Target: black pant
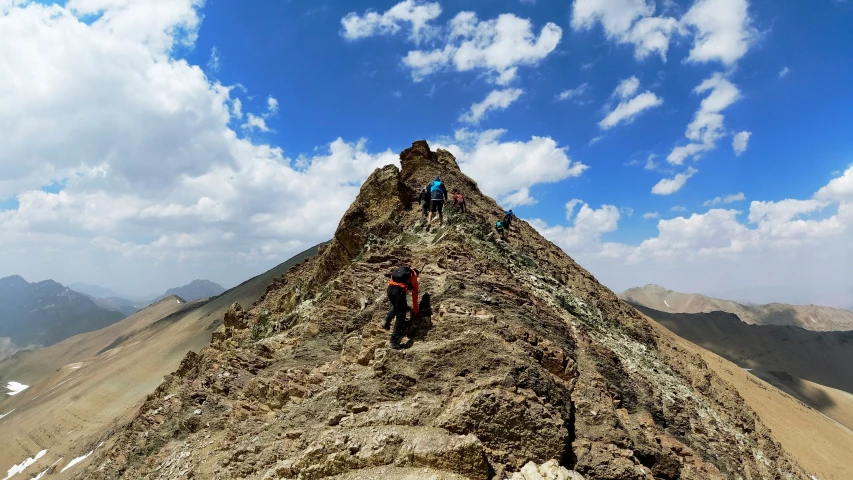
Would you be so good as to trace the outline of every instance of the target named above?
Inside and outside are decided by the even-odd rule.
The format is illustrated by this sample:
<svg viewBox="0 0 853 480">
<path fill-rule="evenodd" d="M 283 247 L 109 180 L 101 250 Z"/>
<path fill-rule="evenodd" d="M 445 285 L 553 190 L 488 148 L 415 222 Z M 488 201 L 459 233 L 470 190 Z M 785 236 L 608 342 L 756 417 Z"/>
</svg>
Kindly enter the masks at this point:
<svg viewBox="0 0 853 480">
<path fill-rule="evenodd" d="M 391 304 L 391 308 L 386 316 L 385 323 L 389 325 L 391 321 L 396 315 L 396 321 L 394 325 L 390 340 L 392 345 L 399 344 L 403 337 L 405 328 L 406 318 L 406 314 L 409 308 L 406 298 L 406 291 L 401 287 L 390 285 L 387 289 L 388 298 Z"/>
</svg>

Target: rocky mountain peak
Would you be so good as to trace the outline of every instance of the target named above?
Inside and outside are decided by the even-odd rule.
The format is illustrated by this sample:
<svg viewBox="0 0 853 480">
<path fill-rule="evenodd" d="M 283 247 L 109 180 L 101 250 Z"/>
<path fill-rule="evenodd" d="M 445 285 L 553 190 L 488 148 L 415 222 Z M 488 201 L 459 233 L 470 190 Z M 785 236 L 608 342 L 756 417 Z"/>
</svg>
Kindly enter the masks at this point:
<svg viewBox="0 0 853 480">
<path fill-rule="evenodd" d="M 273 281 L 260 301 L 248 308 L 233 304 L 207 348 L 187 355 L 178 370 L 150 395 L 136 416 L 77 478 L 121 478 L 384 479 L 482 479 L 555 478 L 620 480 L 761 478 L 808 479 L 736 392 L 712 372 L 701 358 L 680 347 L 678 338 L 652 326 L 648 318 L 626 304 L 522 220 L 515 222 L 504 241 L 496 237 L 491 224 L 504 211 L 461 171 L 449 151 L 432 151 L 420 140 L 400 154 L 402 170 L 389 165 L 371 174 L 324 250 Z M 388 308 L 385 273 L 403 263 L 421 268 L 421 317 L 411 321 L 407 332 L 410 348 L 399 351 L 388 349 L 388 333 L 379 326 Z M 447 205 L 444 226 L 425 227 L 415 206 L 417 191 L 435 176 L 466 194 L 470 213 L 457 212 Z"/>
</svg>

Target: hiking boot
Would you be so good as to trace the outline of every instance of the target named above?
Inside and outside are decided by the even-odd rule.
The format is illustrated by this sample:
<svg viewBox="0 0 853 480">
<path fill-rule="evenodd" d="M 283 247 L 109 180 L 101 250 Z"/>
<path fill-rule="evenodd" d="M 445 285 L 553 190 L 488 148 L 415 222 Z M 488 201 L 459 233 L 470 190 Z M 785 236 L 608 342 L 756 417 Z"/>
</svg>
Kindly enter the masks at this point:
<svg viewBox="0 0 853 480">
<path fill-rule="evenodd" d="M 386 330 L 390 330 L 391 322 L 390 320 L 386 320 L 382 325 L 382 328 Z"/>
<path fill-rule="evenodd" d="M 390 344 L 390 348 L 394 350 L 401 350 L 409 348 L 407 347 L 409 346 L 398 343 L 395 342 Z"/>
</svg>

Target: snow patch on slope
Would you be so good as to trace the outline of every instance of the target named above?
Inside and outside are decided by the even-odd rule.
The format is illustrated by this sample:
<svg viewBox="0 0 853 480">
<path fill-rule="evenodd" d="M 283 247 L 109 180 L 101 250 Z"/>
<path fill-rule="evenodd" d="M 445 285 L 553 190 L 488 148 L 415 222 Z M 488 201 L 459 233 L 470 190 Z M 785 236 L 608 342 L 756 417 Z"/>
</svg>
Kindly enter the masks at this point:
<svg viewBox="0 0 853 480">
<path fill-rule="evenodd" d="M 102 441 L 97 447 L 88 453 L 80 457 L 78 457 L 70 461 L 60 472 L 61 473 L 65 471 L 79 463 L 85 460 L 94 453 L 97 448 L 103 445 Z"/>
<path fill-rule="evenodd" d="M 2 480 L 7 480 L 16 474 L 21 473 L 38 460 L 46 454 L 48 450 L 42 450 L 33 457 L 28 458 L 21 463 L 13 466 L 7 471 L 7 476 Z"/>
<path fill-rule="evenodd" d="M 664 302 L 668 308 L 672 309 L 672 308 L 665 299 Z"/>
<path fill-rule="evenodd" d="M 10 411 L 9 412 L 4 414 L 0 414 L 0 419 L 1 419 L 10 414 L 13 412 L 14 412 L 15 409 L 14 409 Z"/>
<path fill-rule="evenodd" d="M 8 382 L 6 388 L 10 391 L 6 393 L 11 396 L 15 395 L 30 387 L 29 386 L 13 381 Z"/>
</svg>

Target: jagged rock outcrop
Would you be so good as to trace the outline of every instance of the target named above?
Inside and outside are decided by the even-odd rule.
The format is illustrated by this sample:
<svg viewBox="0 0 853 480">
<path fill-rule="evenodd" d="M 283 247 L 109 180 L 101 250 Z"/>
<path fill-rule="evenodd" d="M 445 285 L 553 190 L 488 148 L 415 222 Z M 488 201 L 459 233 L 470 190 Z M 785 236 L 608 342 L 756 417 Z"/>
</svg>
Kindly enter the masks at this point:
<svg viewBox="0 0 853 480">
<path fill-rule="evenodd" d="M 270 286 L 262 300 L 243 313 L 235 305 L 207 348 L 190 356 L 142 405 L 136 418 L 116 434 L 78 478 L 435 479 L 583 478 L 589 480 L 712 479 L 808 479 L 805 473 L 793 462 L 733 388 L 711 372 L 700 357 L 688 353 L 674 336 L 657 334 L 647 318 L 623 302 L 524 221 L 517 221 L 505 241 L 495 237 L 490 226 L 503 211 L 461 172 L 449 151 L 433 151 L 421 140 L 401 154 L 402 171 L 391 165 L 373 172 L 343 218 L 331 243 L 316 257 L 294 267 Z M 401 263 L 421 268 L 422 315 L 409 329 L 410 349 L 399 351 L 387 349 L 388 332 L 379 327 L 387 309 L 385 273 Z M 469 214 L 448 213 L 445 226 L 428 229 L 419 223 L 420 212 L 412 208 L 416 191 L 436 174 L 466 195 Z"/>
</svg>

